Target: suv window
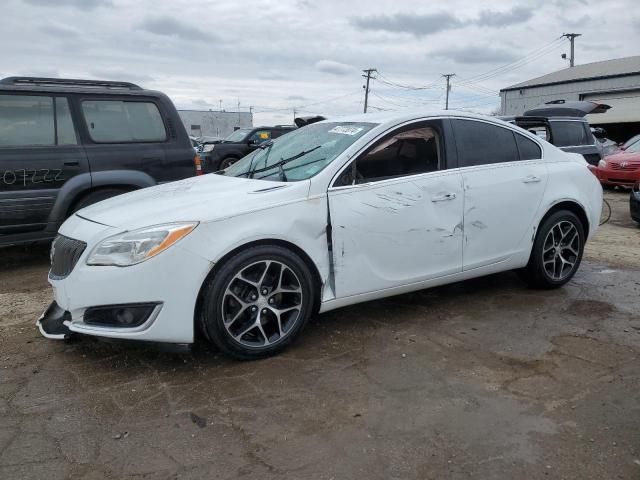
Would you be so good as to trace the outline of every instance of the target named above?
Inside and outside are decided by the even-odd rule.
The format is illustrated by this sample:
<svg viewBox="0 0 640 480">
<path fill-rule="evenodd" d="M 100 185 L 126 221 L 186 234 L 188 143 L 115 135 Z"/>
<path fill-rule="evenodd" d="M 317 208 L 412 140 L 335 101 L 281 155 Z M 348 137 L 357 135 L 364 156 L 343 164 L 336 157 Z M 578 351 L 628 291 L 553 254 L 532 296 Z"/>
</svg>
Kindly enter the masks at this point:
<svg viewBox="0 0 640 480">
<path fill-rule="evenodd" d="M 520 160 L 534 160 L 542 158 L 542 151 L 539 145 L 522 135 L 516 133 L 515 136 L 520 156 L 519 155 Z"/>
<path fill-rule="evenodd" d="M 407 129 L 406 127 L 387 136 L 377 142 L 353 162 L 351 166 L 346 169 L 335 183 L 335 186 L 343 186 L 355 183 L 364 183 L 436 171 L 442 167 L 442 137 L 439 130 L 433 125 L 428 126 L 423 123 L 418 129 L 415 125 Z"/>
<path fill-rule="evenodd" d="M 68 100 L 65 98 L 58 97 L 55 99 L 56 105 L 57 140 L 58 145 L 76 145 L 78 142 L 69 106 Z"/>
<path fill-rule="evenodd" d="M 52 97 L 44 96 L 9 95 L 0 95 L 0 147 L 30 146 L 55 145 L 54 109 Z"/>
<path fill-rule="evenodd" d="M 520 159 L 516 143 L 514 132 L 509 129 L 480 121 L 470 120 L 452 120 L 458 153 L 458 160 L 460 167 L 464 167 L 488 164 L 516 161 Z"/>
<path fill-rule="evenodd" d="M 157 106 L 151 102 L 100 100 L 88 100 L 82 102 L 82 109 L 92 141 L 103 143 L 157 142 L 166 141 L 167 136 L 164 124 Z"/>
<path fill-rule="evenodd" d="M 587 134 L 584 123 L 579 121 L 554 121 L 551 123 L 553 144 L 559 147 L 565 147 L 585 145 L 590 145 L 594 144 L 593 138 L 591 133 Z"/>
<path fill-rule="evenodd" d="M 249 141 L 252 142 L 261 143 L 267 141 L 271 138 L 271 131 L 267 130 L 259 130 L 255 132 L 249 137 Z"/>
</svg>

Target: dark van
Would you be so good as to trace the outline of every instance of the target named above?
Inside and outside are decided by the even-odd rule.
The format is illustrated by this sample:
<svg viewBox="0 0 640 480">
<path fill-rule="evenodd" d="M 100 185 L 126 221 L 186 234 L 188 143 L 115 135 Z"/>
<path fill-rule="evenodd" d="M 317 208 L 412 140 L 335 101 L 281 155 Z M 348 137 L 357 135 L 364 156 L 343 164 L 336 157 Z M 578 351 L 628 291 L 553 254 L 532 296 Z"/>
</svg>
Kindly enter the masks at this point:
<svg viewBox="0 0 640 480">
<path fill-rule="evenodd" d="M 133 190 L 188 177 L 201 173 L 199 159 L 171 100 L 160 92 L 145 90 L 134 84 L 123 82 L 17 77 L 0 79 L 0 246 L 53 239 L 61 223 L 75 211 L 104 199 Z"/>
</svg>

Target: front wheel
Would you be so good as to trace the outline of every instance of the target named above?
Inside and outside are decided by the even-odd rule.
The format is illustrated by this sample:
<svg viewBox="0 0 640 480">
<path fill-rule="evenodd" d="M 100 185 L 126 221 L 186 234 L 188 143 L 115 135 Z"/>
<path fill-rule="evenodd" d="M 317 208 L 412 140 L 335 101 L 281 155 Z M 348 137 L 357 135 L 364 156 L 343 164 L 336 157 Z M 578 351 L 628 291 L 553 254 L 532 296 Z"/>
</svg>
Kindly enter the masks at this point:
<svg viewBox="0 0 640 480">
<path fill-rule="evenodd" d="M 535 239 L 529 263 L 522 272 L 525 279 L 530 285 L 540 288 L 557 288 L 567 283 L 575 274 L 580 264 L 584 250 L 585 238 L 584 228 L 578 217 L 570 211 L 558 211 L 551 215 L 541 224 Z"/>
<path fill-rule="evenodd" d="M 226 157 L 221 161 L 219 166 L 219 170 L 224 170 L 236 163 L 239 160 L 235 157 Z"/>
<path fill-rule="evenodd" d="M 274 355 L 289 345 L 302 330 L 312 313 L 315 299 L 314 281 L 308 266 L 298 255 L 283 247 L 267 245 L 252 247 L 228 260 L 216 274 L 205 286 L 200 321 L 206 337 L 226 354 L 241 360 L 255 359 Z"/>
</svg>

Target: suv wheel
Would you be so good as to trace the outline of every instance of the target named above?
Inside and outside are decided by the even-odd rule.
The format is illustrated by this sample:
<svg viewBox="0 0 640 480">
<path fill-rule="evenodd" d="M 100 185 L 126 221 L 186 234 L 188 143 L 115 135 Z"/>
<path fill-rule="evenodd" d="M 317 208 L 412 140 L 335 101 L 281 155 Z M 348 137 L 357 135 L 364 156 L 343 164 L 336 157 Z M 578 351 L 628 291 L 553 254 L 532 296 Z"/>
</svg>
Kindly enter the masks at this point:
<svg viewBox="0 0 640 480">
<path fill-rule="evenodd" d="M 585 236 L 583 225 L 577 216 L 569 211 L 558 211 L 551 215 L 541 224 L 536 237 L 529 262 L 523 272 L 525 280 L 532 286 L 542 288 L 557 288 L 567 283 L 575 274 L 580 264 L 584 250 Z"/>
<path fill-rule="evenodd" d="M 200 322 L 207 338 L 226 354 L 244 360 L 266 357 L 278 353 L 291 343 L 302 330 L 313 311 L 315 291 L 313 277 L 308 267 L 300 257 L 289 250 L 279 246 L 256 246 L 238 254 L 225 263 L 221 269 L 205 286 Z"/>
<path fill-rule="evenodd" d="M 235 157 L 227 157 L 220 161 L 219 170 L 223 170 L 229 167 L 238 161 L 239 159 Z"/>
</svg>

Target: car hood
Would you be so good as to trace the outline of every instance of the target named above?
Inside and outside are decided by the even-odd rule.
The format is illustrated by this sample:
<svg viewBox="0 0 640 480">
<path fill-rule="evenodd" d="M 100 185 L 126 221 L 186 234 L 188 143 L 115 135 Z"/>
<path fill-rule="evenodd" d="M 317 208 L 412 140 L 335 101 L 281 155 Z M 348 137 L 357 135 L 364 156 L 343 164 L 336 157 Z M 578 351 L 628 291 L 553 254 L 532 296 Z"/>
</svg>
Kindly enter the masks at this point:
<svg viewBox="0 0 640 480">
<path fill-rule="evenodd" d="M 204 222 L 216 220 L 307 198 L 310 181 L 285 183 L 209 174 L 135 191 L 106 200 L 80 210 L 77 215 L 88 220 L 112 227 L 122 227 L 130 230 L 147 226 L 182 221 L 197 221 Z"/>
</svg>

